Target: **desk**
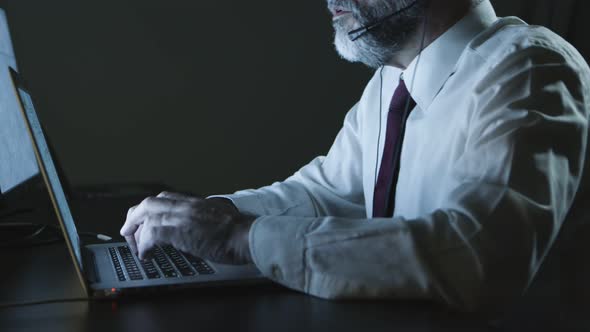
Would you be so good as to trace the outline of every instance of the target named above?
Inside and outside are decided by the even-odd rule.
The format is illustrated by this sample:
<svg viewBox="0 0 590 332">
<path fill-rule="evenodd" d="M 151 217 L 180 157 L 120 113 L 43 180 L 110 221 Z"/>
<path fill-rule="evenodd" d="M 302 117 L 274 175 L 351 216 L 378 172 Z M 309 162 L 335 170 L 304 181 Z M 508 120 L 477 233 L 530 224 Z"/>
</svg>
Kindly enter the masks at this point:
<svg viewBox="0 0 590 332">
<path fill-rule="evenodd" d="M 532 292 L 501 322 L 493 324 L 462 314 L 450 312 L 433 303 L 405 301 L 357 301 L 331 302 L 315 298 L 274 285 L 268 285 L 194 290 L 148 296 L 111 302 L 68 303 L 5 309 L 0 309 L 0 331 L 137 331 L 141 332 L 160 331 L 400 331 L 590 331 L 590 307 L 583 303 L 565 304 L 562 295 L 544 291 L 552 288 L 540 282 L 534 286 Z M 4 263 L 0 275 L 0 302 L 31 299 L 80 296 L 75 275 L 64 243 L 35 248 L 13 249 L 0 253 L 0 261 Z M 75 209 L 80 230 L 98 231 L 116 236 L 129 206 L 141 201 L 140 196 L 75 200 Z"/>
</svg>

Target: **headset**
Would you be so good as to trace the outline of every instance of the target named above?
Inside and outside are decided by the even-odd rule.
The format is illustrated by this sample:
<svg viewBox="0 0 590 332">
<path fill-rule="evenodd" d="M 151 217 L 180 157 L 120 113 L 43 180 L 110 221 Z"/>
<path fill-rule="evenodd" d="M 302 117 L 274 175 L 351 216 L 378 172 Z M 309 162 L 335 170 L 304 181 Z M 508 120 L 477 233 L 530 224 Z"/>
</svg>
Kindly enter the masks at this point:
<svg viewBox="0 0 590 332">
<path fill-rule="evenodd" d="M 410 4 L 392 13 L 382 17 L 379 19 L 352 31 L 348 32 L 348 35 L 351 41 L 355 41 L 357 40 L 369 32 L 379 27 L 388 20 L 392 18 L 396 17 L 404 13 L 415 6 L 419 2 L 416 0 Z"/>
</svg>

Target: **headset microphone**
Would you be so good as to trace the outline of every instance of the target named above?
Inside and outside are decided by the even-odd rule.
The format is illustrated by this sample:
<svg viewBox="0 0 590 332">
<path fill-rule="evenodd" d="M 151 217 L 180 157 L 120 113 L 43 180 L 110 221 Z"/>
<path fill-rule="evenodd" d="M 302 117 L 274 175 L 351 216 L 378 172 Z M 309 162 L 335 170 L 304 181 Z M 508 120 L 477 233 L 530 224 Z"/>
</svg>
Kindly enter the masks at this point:
<svg viewBox="0 0 590 332">
<path fill-rule="evenodd" d="M 356 41 L 367 33 L 373 30 L 378 27 L 386 21 L 394 17 L 402 14 L 413 7 L 419 2 L 416 0 L 414 2 L 407 6 L 395 12 L 385 16 L 381 18 L 374 22 L 351 31 L 348 34 L 350 41 Z"/>
</svg>

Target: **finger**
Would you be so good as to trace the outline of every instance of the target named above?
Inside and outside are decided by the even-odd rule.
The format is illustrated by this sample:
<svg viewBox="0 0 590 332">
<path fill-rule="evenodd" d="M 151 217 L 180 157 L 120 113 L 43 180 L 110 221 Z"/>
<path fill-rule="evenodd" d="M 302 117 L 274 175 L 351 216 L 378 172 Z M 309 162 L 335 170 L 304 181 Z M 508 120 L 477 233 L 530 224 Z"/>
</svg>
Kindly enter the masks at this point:
<svg viewBox="0 0 590 332">
<path fill-rule="evenodd" d="M 186 201 L 175 200 L 164 198 L 148 197 L 132 211 L 130 212 L 126 221 L 121 230 L 121 235 L 126 236 L 132 235 L 143 221 L 145 219 L 151 215 L 158 215 L 166 213 L 186 213 L 190 208 L 190 204 Z"/>
<path fill-rule="evenodd" d="M 157 243 L 157 233 L 159 228 L 161 224 L 161 220 L 160 216 L 152 216 L 145 221 L 142 227 L 140 238 L 140 242 L 138 242 L 137 247 L 138 251 L 137 256 L 142 260 L 147 259 L 151 256 L 150 254 L 154 249 Z"/>
<path fill-rule="evenodd" d="M 191 202 L 195 202 L 201 200 L 200 198 L 195 197 L 183 194 L 170 192 L 164 191 L 157 195 L 158 198 L 165 198 L 169 199 L 187 201 Z"/>
<path fill-rule="evenodd" d="M 137 207 L 137 205 L 130 208 L 127 213 L 126 220 L 120 231 L 120 234 L 125 237 L 129 235 L 124 234 L 124 228 L 127 221 L 132 213 Z M 130 232 L 134 233 L 135 232 L 137 228 L 132 226 L 130 230 L 125 229 L 125 233 Z"/>
<path fill-rule="evenodd" d="M 130 207 L 127 213 L 127 218 L 129 218 L 129 217 L 134 210 L 138 207 L 138 205 L 134 205 L 136 206 L 132 206 L 131 209 Z"/>
<path fill-rule="evenodd" d="M 138 243 L 138 257 L 143 260 L 151 258 L 153 251 L 157 245 L 168 244 L 174 245 L 175 235 L 178 228 L 173 222 L 167 221 L 171 225 L 166 225 L 167 219 L 167 215 L 157 215 L 149 218 L 143 225 L 140 237 L 140 241 Z"/>
<path fill-rule="evenodd" d="M 137 254 L 137 243 L 134 235 L 130 236 L 125 236 L 125 239 L 129 246 L 131 251 L 136 254 Z"/>
<path fill-rule="evenodd" d="M 143 224 L 144 223 L 140 224 L 136 232 L 134 233 L 133 238 L 135 241 L 136 246 L 135 249 L 134 253 L 136 254 L 138 253 L 137 248 L 137 243 L 140 243 L 141 241 L 141 235 L 143 228 Z"/>
</svg>

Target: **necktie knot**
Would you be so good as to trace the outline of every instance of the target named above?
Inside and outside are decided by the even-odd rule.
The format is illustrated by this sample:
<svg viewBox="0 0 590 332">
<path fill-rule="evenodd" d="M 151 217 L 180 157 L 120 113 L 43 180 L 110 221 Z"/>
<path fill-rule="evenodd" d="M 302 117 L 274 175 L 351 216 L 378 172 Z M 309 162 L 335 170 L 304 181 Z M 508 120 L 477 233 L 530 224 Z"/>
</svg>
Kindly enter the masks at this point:
<svg viewBox="0 0 590 332">
<path fill-rule="evenodd" d="M 400 112 L 405 110 L 407 104 L 410 103 L 411 107 L 413 102 L 404 80 L 400 79 L 399 84 L 394 93 L 390 106 L 390 111 L 396 111 Z"/>
</svg>

